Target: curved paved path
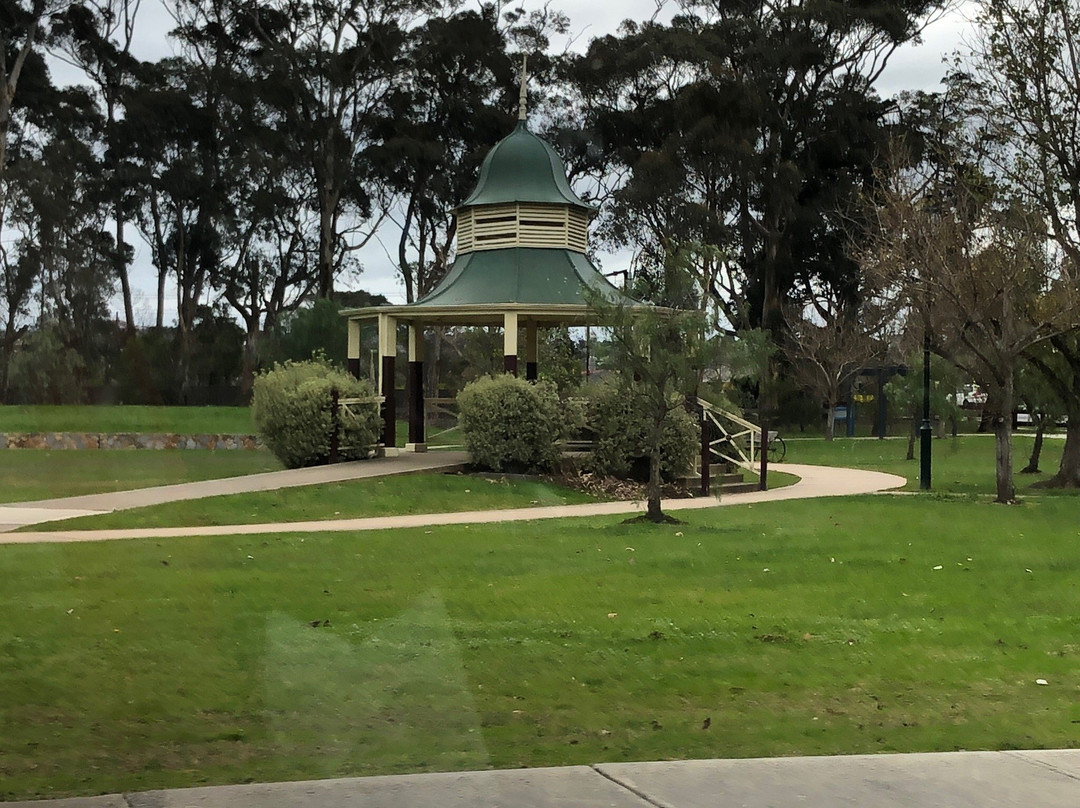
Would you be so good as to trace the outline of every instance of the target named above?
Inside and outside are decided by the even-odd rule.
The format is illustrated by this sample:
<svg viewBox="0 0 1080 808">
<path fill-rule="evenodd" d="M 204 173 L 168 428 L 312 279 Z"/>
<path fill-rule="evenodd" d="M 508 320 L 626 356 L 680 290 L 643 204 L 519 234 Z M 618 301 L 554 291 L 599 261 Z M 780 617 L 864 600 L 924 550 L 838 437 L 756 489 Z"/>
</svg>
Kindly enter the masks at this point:
<svg viewBox="0 0 1080 808">
<path fill-rule="evenodd" d="M 437 451 L 425 453 L 403 453 L 391 458 L 382 458 L 306 468 L 286 470 L 129 490 L 0 505 L 0 533 L 33 524 L 165 503 L 223 495 L 270 490 L 349 480 L 437 471 L 463 469 L 469 458 L 464 451 Z"/>
<path fill-rule="evenodd" d="M 617 501 L 574 505 L 495 510 L 263 524 L 99 530 L 73 530 L 0 534 L 0 543 L 33 543 L 94 541 L 182 536 L 209 536 L 379 530 L 397 528 L 518 521 L 587 516 L 632 514 L 644 510 L 644 502 Z M 781 470 L 801 477 L 796 484 L 778 489 L 726 495 L 720 500 L 712 498 L 665 500 L 663 506 L 666 512 L 786 500 L 875 493 L 904 486 L 907 480 L 899 476 L 871 471 L 784 463 Z"/>
</svg>

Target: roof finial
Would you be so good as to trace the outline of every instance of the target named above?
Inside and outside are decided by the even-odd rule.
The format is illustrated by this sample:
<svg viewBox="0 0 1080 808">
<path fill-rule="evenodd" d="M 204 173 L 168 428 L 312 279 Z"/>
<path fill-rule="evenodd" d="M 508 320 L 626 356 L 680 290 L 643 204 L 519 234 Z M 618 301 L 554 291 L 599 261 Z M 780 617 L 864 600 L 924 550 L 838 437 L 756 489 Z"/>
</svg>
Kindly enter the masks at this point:
<svg viewBox="0 0 1080 808">
<path fill-rule="evenodd" d="M 519 107 L 519 121 L 523 122 L 527 120 L 527 54 L 523 54 L 520 94 Z"/>
</svg>

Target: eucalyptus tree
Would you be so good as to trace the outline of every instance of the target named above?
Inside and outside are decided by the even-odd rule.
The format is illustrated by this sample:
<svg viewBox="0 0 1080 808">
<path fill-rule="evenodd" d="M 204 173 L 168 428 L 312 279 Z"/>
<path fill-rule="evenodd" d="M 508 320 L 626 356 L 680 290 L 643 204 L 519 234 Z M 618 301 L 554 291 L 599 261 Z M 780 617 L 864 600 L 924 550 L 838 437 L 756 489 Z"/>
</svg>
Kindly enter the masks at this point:
<svg viewBox="0 0 1080 808">
<path fill-rule="evenodd" d="M 126 226 L 132 215 L 133 204 L 131 182 L 117 140 L 119 119 L 123 116 L 123 95 L 138 62 L 131 54 L 136 22 L 141 0 L 84 0 L 69 4 L 67 8 L 53 17 L 51 39 L 66 59 L 81 69 L 94 87 L 105 117 L 105 159 L 95 178 L 103 186 L 103 193 L 111 202 L 114 248 L 109 252 L 115 276 L 120 283 L 125 322 L 128 333 L 133 335 L 135 327 L 131 288 L 128 269 L 133 251 L 125 236 Z"/>
<path fill-rule="evenodd" d="M 290 155 L 304 168 L 312 195 L 311 202 L 318 219 L 317 277 L 315 291 L 320 298 L 332 295 L 336 275 L 348 255 L 368 242 L 385 216 L 389 196 L 373 153 L 391 116 L 389 101 L 409 70 L 408 53 L 409 31 L 424 13 L 438 8 L 432 0 L 329 0 L 315 4 L 302 0 L 274 0 L 245 4 L 255 40 L 251 53 L 257 65 L 262 96 L 273 113 L 273 125 L 292 140 Z"/>
<path fill-rule="evenodd" d="M 373 150 L 375 162 L 381 165 L 395 199 L 390 218 L 400 230 L 396 258 L 408 303 L 421 297 L 442 279 L 451 262 L 456 231 L 455 206 L 464 200 L 475 183 L 483 158 L 492 145 L 508 132 L 517 100 L 513 90 L 516 71 L 507 50 L 508 42 L 493 6 L 485 6 L 479 11 L 463 11 L 447 16 L 433 16 L 409 32 L 407 44 L 410 69 L 387 98 L 391 112 L 381 144 Z"/>
<path fill-rule="evenodd" d="M 642 268 L 661 268 L 665 243 L 695 241 L 723 248 L 697 270 L 699 283 L 719 308 L 714 321 L 739 328 L 762 326 L 782 331 L 782 304 L 797 288 L 824 282 L 851 296 L 856 267 L 846 254 L 846 231 L 838 217 L 871 175 L 890 105 L 878 97 L 873 87 L 896 47 L 916 37 L 928 15 L 940 5 L 934 0 L 888 0 L 867 4 L 826 4 L 793 0 L 733 4 L 707 0 L 689 0 L 671 24 L 625 22 L 619 34 L 595 39 L 573 72 L 584 106 L 593 111 L 584 122 L 590 137 L 578 145 L 584 154 L 595 155 L 594 173 L 613 201 L 603 213 L 603 231 L 610 246 L 631 246 L 643 257 Z"/>
<path fill-rule="evenodd" d="M 182 401 L 190 384 L 190 367 L 196 318 L 220 251 L 219 225 L 224 181 L 213 152 L 221 134 L 215 132 L 215 115 L 201 100 L 197 74 L 186 60 L 173 58 L 143 66 L 125 98 L 126 115 L 119 125 L 119 137 L 139 201 L 137 225 L 150 247 L 152 260 L 157 272 L 157 329 L 164 327 L 165 295 L 169 278 L 174 279 L 179 336 L 177 366 Z"/>
<path fill-rule="evenodd" d="M 8 212 L 6 222 L 11 243 L 5 248 L 5 290 L 13 295 L 7 301 L 7 339 L 19 333 L 18 318 L 37 314 L 37 329 L 49 327 L 65 351 L 80 355 L 78 378 L 69 379 L 69 389 L 82 390 L 90 383 L 102 382 L 108 346 L 103 344 L 108 300 L 114 288 L 108 257 L 113 247 L 110 236 L 104 231 L 104 214 L 93 178 L 100 167 L 98 155 L 102 121 L 90 95 L 81 87 L 57 88 L 47 85 L 36 99 L 35 110 L 25 118 L 6 177 Z M 37 309 L 32 311 L 26 295 L 32 295 Z"/>
<path fill-rule="evenodd" d="M 67 4 L 59 0 L 0 0 L 0 179 L 8 163 L 7 152 L 12 116 L 16 108 L 16 95 L 25 72 L 33 73 L 32 80 L 41 78 L 47 73 L 42 55 L 42 51 L 51 15 Z"/>
</svg>

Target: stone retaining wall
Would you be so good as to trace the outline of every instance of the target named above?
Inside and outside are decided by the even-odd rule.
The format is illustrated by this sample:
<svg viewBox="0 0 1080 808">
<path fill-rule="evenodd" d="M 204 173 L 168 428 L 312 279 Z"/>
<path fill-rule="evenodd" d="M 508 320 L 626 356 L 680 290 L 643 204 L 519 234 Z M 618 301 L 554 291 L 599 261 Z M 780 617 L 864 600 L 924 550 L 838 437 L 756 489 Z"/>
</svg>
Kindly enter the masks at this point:
<svg viewBox="0 0 1080 808">
<path fill-rule="evenodd" d="M 161 433 L 93 433 L 71 432 L 47 432 L 43 433 L 0 433 L 0 449 L 159 449 L 197 449 L 250 450 L 263 448 L 263 442 L 255 435 L 215 434 L 184 435 Z"/>
</svg>

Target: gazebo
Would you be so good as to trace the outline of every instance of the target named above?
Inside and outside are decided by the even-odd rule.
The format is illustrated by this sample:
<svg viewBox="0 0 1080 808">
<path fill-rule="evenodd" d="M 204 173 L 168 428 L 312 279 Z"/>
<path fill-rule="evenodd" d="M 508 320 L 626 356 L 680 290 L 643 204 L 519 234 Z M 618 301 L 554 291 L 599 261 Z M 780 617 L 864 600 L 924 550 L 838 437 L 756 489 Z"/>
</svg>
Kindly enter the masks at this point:
<svg viewBox="0 0 1080 808">
<path fill-rule="evenodd" d="M 361 324 L 375 320 L 378 325 L 378 389 L 382 397 L 383 443 L 388 448 L 396 445 L 395 365 L 399 322 L 408 325 L 408 362 L 406 386 L 409 431 L 406 451 L 426 451 L 424 417 L 423 363 L 424 328 L 447 325 L 502 326 L 505 372 L 519 374 L 520 336 L 524 332 L 525 379 L 536 380 L 538 372 L 537 345 L 539 327 L 582 326 L 594 321 L 587 300 L 587 289 L 609 301 L 635 307 L 645 305 L 624 295 L 599 272 L 587 256 L 589 219 L 597 212 L 571 190 L 563 162 L 550 145 L 528 130 L 525 83 L 523 75 L 518 126 L 491 149 L 483 164 L 475 191 L 457 208 L 456 259 L 441 283 L 415 303 L 345 310 L 341 314 L 348 319 L 348 364 L 353 375 L 360 376 Z"/>
</svg>

